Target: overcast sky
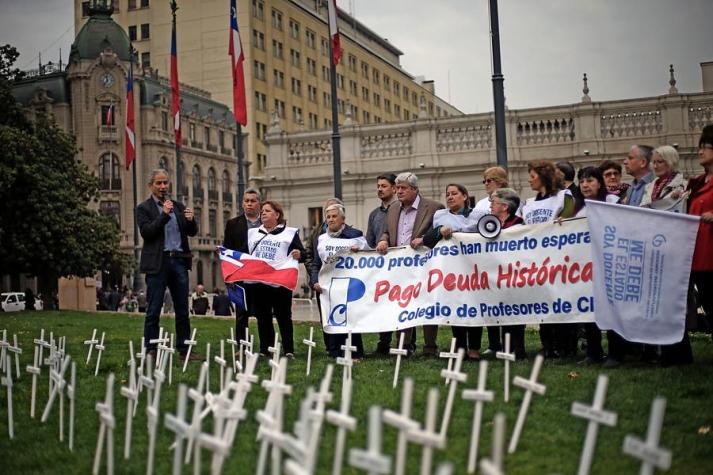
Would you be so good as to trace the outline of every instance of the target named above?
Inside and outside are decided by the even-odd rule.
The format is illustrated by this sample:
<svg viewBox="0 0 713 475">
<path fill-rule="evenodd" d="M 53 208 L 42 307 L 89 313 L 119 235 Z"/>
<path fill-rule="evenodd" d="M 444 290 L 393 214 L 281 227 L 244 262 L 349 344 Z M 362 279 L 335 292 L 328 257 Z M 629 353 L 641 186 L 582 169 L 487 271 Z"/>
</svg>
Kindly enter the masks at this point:
<svg viewBox="0 0 713 475">
<path fill-rule="evenodd" d="M 582 73 L 587 72 L 589 79 L 590 95 L 593 101 L 659 95 L 668 91 L 668 65 L 674 63 L 679 92 L 699 92 L 701 88 L 700 61 L 713 61 L 713 0 L 499 0 L 502 59 L 507 104 L 510 109 L 565 104 L 579 101 L 582 95 Z M 353 12 L 359 20 L 403 50 L 402 67 L 414 75 L 423 75 L 436 81 L 437 94 L 465 112 L 483 112 L 492 110 L 492 98 L 488 0 L 338 0 L 339 7 Z M 38 53 L 42 52 L 43 61 L 57 61 L 60 46 L 66 62 L 73 35 L 73 0 L 0 0 L 0 44 L 11 43 L 22 53 L 17 65 L 22 68 L 36 67 Z"/>
</svg>

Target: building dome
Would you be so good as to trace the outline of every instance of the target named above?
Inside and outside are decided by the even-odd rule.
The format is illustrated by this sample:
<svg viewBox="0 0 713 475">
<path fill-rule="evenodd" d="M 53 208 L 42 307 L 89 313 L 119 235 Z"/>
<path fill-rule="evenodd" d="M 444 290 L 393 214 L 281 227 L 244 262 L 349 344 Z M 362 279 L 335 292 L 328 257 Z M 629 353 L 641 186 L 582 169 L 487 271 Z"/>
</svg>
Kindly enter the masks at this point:
<svg viewBox="0 0 713 475">
<path fill-rule="evenodd" d="M 89 8 L 90 17 L 77 35 L 71 49 L 70 62 L 77 61 L 81 59 L 96 59 L 106 48 L 111 48 L 117 55 L 120 60 L 131 61 L 131 45 L 128 35 L 121 26 L 114 22 L 111 16 L 113 12 L 113 7 L 104 5 L 93 1 Z"/>
</svg>

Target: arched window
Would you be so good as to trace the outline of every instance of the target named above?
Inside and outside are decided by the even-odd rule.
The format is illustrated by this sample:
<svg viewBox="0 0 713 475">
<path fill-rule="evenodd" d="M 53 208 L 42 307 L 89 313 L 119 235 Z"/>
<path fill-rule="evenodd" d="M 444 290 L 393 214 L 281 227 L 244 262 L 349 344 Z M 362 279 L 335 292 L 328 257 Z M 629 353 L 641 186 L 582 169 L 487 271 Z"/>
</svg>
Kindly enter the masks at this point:
<svg viewBox="0 0 713 475">
<path fill-rule="evenodd" d="M 216 188 L 216 175 L 215 171 L 212 167 L 208 169 L 208 176 L 207 178 L 209 199 L 214 200 L 218 200 L 218 192 Z"/>
<path fill-rule="evenodd" d="M 222 190 L 224 194 L 226 193 L 230 193 L 231 191 L 231 182 L 230 173 L 226 170 L 224 170 L 222 176 Z"/>
<path fill-rule="evenodd" d="M 197 164 L 193 167 L 192 178 L 193 190 L 193 194 L 194 198 L 203 198 L 203 190 L 201 184 L 201 173 L 200 168 Z"/>
<path fill-rule="evenodd" d="M 163 156 L 159 158 L 158 168 L 164 169 L 165 170 L 169 172 L 169 177 L 170 175 L 170 171 L 169 167 L 168 160 L 165 156 Z"/>
<path fill-rule="evenodd" d="M 99 169 L 100 186 L 102 190 L 121 190 L 121 172 L 119 159 L 114 153 L 106 153 L 100 158 Z"/>
</svg>

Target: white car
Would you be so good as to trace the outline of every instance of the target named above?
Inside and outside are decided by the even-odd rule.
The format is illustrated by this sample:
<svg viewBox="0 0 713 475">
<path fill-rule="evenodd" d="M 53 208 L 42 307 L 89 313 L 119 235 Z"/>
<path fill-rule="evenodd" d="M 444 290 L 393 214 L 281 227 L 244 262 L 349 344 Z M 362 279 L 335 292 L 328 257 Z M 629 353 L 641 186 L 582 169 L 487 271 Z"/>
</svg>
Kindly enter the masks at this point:
<svg viewBox="0 0 713 475">
<path fill-rule="evenodd" d="M 8 292 L 0 294 L 0 303 L 2 311 L 9 312 L 25 310 L 25 296 L 23 292 Z M 36 310 L 42 310 L 43 306 L 42 300 L 36 297 L 34 306 Z"/>
</svg>

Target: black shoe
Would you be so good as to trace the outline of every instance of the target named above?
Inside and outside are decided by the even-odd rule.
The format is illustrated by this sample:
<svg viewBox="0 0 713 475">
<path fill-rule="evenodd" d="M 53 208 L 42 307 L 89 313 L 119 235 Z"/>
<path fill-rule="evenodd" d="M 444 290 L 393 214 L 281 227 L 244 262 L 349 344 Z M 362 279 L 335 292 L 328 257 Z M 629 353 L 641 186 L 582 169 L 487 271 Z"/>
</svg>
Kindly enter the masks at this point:
<svg viewBox="0 0 713 475">
<path fill-rule="evenodd" d="M 188 361 L 196 361 L 201 362 L 205 361 L 205 357 L 201 355 L 194 352 L 191 352 L 189 355 L 186 351 L 185 353 L 179 353 L 181 361 L 186 359 L 186 355 L 188 354 Z"/>
</svg>

